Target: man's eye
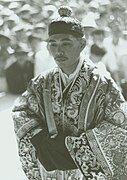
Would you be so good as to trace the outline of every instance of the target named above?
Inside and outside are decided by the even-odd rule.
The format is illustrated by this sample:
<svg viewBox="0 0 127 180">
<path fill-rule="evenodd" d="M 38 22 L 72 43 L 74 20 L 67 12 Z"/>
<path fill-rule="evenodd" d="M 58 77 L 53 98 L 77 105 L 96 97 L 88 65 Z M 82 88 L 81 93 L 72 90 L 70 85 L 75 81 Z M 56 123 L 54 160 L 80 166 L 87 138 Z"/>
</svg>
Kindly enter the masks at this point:
<svg viewBox="0 0 127 180">
<path fill-rule="evenodd" d="M 63 46 L 70 46 L 72 44 L 70 43 L 63 43 Z"/>
<path fill-rule="evenodd" d="M 48 44 L 52 47 L 56 47 L 58 45 L 55 43 L 50 43 Z"/>
</svg>

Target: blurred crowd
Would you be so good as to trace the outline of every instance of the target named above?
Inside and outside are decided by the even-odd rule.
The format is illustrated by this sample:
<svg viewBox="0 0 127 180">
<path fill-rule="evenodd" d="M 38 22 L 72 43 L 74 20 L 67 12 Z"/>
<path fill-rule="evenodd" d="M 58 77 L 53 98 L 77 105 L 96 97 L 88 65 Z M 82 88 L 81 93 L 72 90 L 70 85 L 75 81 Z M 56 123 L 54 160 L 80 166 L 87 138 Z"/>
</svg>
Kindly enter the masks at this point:
<svg viewBox="0 0 127 180">
<path fill-rule="evenodd" d="M 25 90 L 29 80 L 37 75 L 41 72 L 55 66 L 55 63 L 51 57 L 47 50 L 47 25 L 53 18 L 57 17 L 57 8 L 61 5 L 69 5 L 73 9 L 73 13 L 76 18 L 80 20 L 83 26 L 84 30 L 84 36 L 87 41 L 86 47 L 82 53 L 83 57 L 87 55 L 93 62 L 97 64 L 103 72 L 105 68 L 109 71 L 116 82 L 120 88 L 126 100 L 127 98 L 127 26 L 127 4 L 126 0 L 58 0 L 53 1 L 49 0 L 0 0 L 0 92 L 9 92 L 15 94 L 20 94 Z"/>
</svg>

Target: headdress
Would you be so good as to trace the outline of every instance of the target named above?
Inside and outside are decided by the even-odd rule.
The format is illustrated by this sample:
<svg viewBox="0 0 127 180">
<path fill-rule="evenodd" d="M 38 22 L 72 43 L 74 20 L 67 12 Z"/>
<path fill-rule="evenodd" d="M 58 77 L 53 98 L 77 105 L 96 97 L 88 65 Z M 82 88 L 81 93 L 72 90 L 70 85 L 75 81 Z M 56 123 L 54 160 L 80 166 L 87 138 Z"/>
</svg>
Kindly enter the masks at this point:
<svg viewBox="0 0 127 180">
<path fill-rule="evenodd" d="M 56 34 L 69 34 L 73 35 L 77 37 L 83 37 L 83 29 L 81 24 L 79 20 L 76 19 L 71 16 L 72 12 L 71 8 L 67 6 L 63 6 L 58 9 L 58 11 L 59 15 L 61 16 L 56 19 L 52 20 L 50 24 L 49 25 L 48 32 L 49 36 Z"/>
</svg>

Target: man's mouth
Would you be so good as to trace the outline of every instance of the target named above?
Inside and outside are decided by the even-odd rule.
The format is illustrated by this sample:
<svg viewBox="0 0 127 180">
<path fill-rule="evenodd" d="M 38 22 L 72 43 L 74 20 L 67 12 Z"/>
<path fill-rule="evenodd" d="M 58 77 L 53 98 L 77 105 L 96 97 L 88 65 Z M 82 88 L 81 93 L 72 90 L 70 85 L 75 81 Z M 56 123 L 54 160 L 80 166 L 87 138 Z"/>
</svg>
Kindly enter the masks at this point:
<svg viewBox="0 0 127 180">
<path fill-rule="evenodd" d="M 61 56 L 62 57 L 58 56 L 60 57 L 55 57 L 55 60 L 58 61 L 64 61 L 68 58 L 64 57 Z"/>
</svg>

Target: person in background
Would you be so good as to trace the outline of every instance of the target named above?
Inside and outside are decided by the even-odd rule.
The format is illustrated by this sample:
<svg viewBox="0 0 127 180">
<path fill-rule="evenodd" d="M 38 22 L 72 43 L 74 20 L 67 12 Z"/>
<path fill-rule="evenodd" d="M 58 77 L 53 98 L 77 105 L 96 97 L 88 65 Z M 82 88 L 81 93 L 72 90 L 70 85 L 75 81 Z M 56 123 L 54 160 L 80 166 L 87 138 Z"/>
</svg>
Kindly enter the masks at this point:
<svg viewBox="0 0 127 180">
<path fill-rule="evenodd" d="M 107 38 L 108 40 L 109 36 L 107 37 L 106 38 L 105 31 L 102 29 L 95 29 L 92 33 L 93 44 L 95 44 L 99 47 L 103 49 L 105 49 L 106 52 L 102 59 L 103 63 L 105 64 L 106 68 L 110 73 L 112 77 L 115 81 L 119 87 L 120 89 L 120 84 L 119 73 L 118 75 L 119 71 L 119 66 L 118 66 L 116 58 L 113 50 L 110 50 L 112 49 L 108 47 L 105 42 Z"/>
<path fill-rule="evenodd" d="M 120 69 L 124 66 L 120 66 L 120 60 L 121 52 L 124 51 L 126 52 L 127 46 L 127 42 L 123 37 L 122 31 L 119 23 L 115 21 L 112 21 L 111 26 L 110 24 L 111 31 L 111 35 L 104 39 L 104 40 L 103 44 L 106 50 L 110 56 L 106 57 L 104 60 L 104 61 L 110 72 L 112 76 L 115 80 L 116 81 L 118 86 L 120 87 L 121 85 L 121 78 L 119 74 L 121 70 L 122 71 L 124 70 Z"/>
<path fill-rule="evenodd" d="M 98 47 L 96 44 L 93 44 L 90 49 L 90 58 L 98 67 L 102 67 L 102 73 L 105 68 L 106 71 L 106 68 L 103 62 L 102 61 L 103 58 L 106 53 L 106 50 L 103 48 Z"/>
<path fill-rule="evenodd" d="M 56 66 L 55 62 L 54 61 L 50 55 L 47 48 L 46 36 L 47 38 L 46 32 L 46 28 L 42 27 L 43 26 L 39 23 L 42 26 L 40 27 L 37 26 L 32 34 L 28 36 L 28 41 L 30 49 L 31 47 L 32 56 L 34 63 L 34 76 L 36 76 L 43 72 Z M 37 30 L 40 29 L 39 31 Z"/>
<path fill-rule="evenodd" d="M 105 31 L 103 29 L 99 29 L 97 27 L 94 31 L 93 30 L 91 34 L 93 42 L 94 43 L 99 47 L 103 47 L 103 42 L 105 38 Z"/>
<path fill-rule="evenodd" d="M 103 11 L 101 12 L 100 12 L 99 16 L 96 20 L 96 23 L 99 28 L 102 29 L 108 33 L 110 32 L 110 28 L 108 26 L 110 20 L 109 13 L 108 15 L 107 11 Z"/>
<path fill-rule="evenodd" d="M 6 63 L 8 58 L 11 57 L 11 53 L 10 52 L 11 46 L 10 44 L 11 40 L 10 36 L 9 36 L 4 33 L 0 33 L 0 92 L 7 92 L 7 84 L 5 76 L 5 72 L 4 67 L 5 69 Z"/>
<path fill-rule="evenodd" d="M 2 34 L 0 34 L 0 55 L 1 53 L 0 62 L 0 77 L 3 77 L 4 75 L 4 69 L 6 62 L 6 61 L 9 57 L 9 50 L 8 49 L 10 45 L 10 37 L 6 35 Z"/>
<path fill-rule="evenodd" d="M 22 47 L 17 47 L 16 51 L 15 52 L 15 61 L 11 61 L 13 62 L 7 66 L 6 66 L 5 70 L 5 74 L 7 83 L 8 89 L 9 92 L 15 94 L 20 94 L 24 92 L 25 91 L 29 81 L 34 77 L 34 66 L 33 62 L 30 61 L 28 55 L 28 51 L 21 48 Z"/>
<path fill-rule="evenodd" d="M 90 48 L 93 42 L 92 39 L 92 32 L 95 31 L 96 27 L 97 29 L 97 23 L 96 25 L 95 19 L 93 13 L 92 15 L 88 14 L 83 16 L 84 17 L 81 22 L 83 27 L 84 37 L 86 40 L 86 46 L 82 52 L 81 51 L 81 56 L 89 56 L 90 54 Z"/>
<path fill-rule="evenodd" d="M 127 101 L 127 52 L 123 49 L 122 49 L 120 54 L 119 55 L 119 59 L 118 60 L 120 69 L 119 67 L 119 70 L 120 84 L 121 85 L 122 93 L 126 101 Z"/>
<path fill-rule="evenodd" d="M 40 71 L 37 69 L 37 59 L 39 59 L 37 57 L 38 52 L 40 52 L 41 51 L 41 43 L 42 43 L 42 39 L 41 38 L 40 39 L 38 35 L 35 34 L 35 33 L 33 33 L 28 36 L 28 45 L 30 49 L 29 55 L 33 61 L 34 63 L 34 76 L 36 76 L 37 75 L 37 71 L 39 71 L 38 73 L 40 73 L 40 71 L 42 71 L 41 69 Z M 43 68 L 41 67 L 41 63 L 39 67 L 40 69 Z M 42 57 L 41 57 L 42 58 Z"/>
<path fill-rule="evenodd" d="M 125 105 L 125 101 L 113 79 L 105 73 L 100 73 L 98 69 L 91 60 L 82 59 L 80 55 L 86 44 L 81 24 L 78 20 L 71 16 L 72 11 L 69 7 L 63 6 L 58 9 L 59 17 L 50 22 L 48 28 L 48 50 L 53 57 L 58 67 L 43 73 L 31 80 L 26 90 L 17 100 L 13 108 L 12 113 L 19 150 L 19 154 L 24 172 L 29 180 L 39 179 L 37 180 L 60 179 L 71 180 L 98 179 L 105 180 L 109 179 L 116 180 L 123 180 L 127 179 L 127 114 Z"/>
<path fill-rule="evenodd" d="M 111 75 L 109 71 L 107 69 L 103 61 L 103 59 L 105 56 L 107 52 L 106 52 L 105 48 L 98 47 L 96 44 L 93 44 L 90 49 L 90 56 L 89 56 L 92 61 L 97 67 L 100 73 L 101 74 L 105 74 L 110 77 Z"/>
</svg>

